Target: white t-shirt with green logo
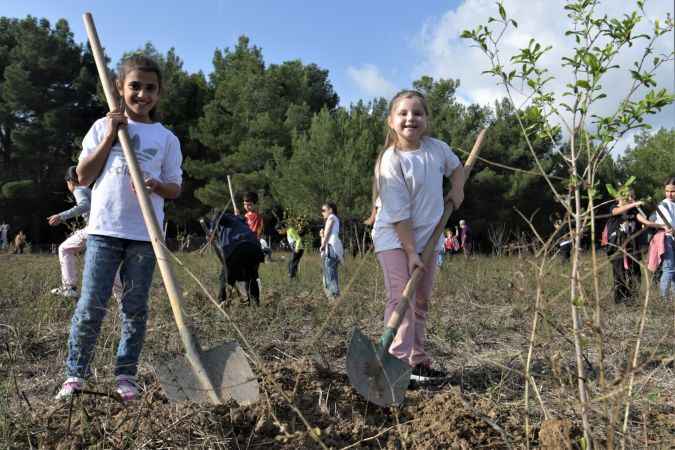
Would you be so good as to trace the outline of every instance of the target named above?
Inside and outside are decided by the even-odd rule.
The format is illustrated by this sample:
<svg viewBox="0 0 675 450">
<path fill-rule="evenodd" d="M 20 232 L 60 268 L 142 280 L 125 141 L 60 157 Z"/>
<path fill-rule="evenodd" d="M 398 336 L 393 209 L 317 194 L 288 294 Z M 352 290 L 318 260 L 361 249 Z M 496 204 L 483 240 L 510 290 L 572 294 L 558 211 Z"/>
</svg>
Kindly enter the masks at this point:
<svg viewBox="0 0 675 450">
<path fill-rule="evenodd" d="M 89 234 L 101 235 L 141 241 L 150 241 L 138 201 L 132 187 L 130 173 L 120 143 L 116 141 L 101 172 L 92 189 L 91 208 L 87 230 Z M 165 183 L 182 184 L 182 156 L 179 141 L 173 133 L 159 123 L 150 124 L 135 122 L 129 119 L 127 127 L 131 142 L 144 178 L 150 177 Z M 90 155 L 104 138 L 107 128 L 106 119 L 102 118 L 95 122 L 83 140 L 83 148 L 79 160 Z M 164 199 L 156 193 L 150 193 L 150 198 L 159 224 L 163 224 L 164 214 Z"/>
</svg>

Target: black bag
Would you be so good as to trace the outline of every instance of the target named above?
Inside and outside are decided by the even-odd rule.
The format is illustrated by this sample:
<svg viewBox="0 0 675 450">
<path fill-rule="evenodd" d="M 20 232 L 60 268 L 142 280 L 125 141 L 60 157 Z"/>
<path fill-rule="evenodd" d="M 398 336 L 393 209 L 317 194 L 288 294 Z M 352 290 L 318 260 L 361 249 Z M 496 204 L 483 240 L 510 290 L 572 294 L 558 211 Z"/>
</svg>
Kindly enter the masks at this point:
<svg viewBox="0 0 675 450">
<path fill-rule="evenodd" d="M 608 220 L 605 226 L 607 238 L 607 243 L 605 249 L 607 255 L 611 255 L 615 253 L 619 249 L 617 248 L 621 245 L 620 232 L 621 234 L 620 225 L 621 220 L 620 216 L 611 216 Z"/>
<path fill-rule="evenodd" d="M 219 221 L 215 226 L 216 230 L 217 244 L 221 250 L 224 258 L 226 259 L 233 253 L 234 249 L 243 243 L 248 242 L 256 247 L 262 256 L 262 250 L 255 234 L 250 230 L 248 226 L 240 217 L 229 214 L 223 214 Z"/>
</svg>

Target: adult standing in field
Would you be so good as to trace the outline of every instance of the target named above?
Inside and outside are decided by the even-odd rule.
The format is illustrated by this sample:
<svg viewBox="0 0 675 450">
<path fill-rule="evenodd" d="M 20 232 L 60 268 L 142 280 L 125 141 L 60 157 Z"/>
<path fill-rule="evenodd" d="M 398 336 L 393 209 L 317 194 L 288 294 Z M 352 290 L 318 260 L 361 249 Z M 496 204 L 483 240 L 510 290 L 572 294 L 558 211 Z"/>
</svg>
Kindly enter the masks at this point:
<svg viewBox="0 0 675 450">
<path fill-rule="evenodd" d="M 429 112 L 426 100 L 420 92 L 407 90 L 398 93 L 390 102 L 386 121 L 388 130 L 384 146 L 375 163 L 373 190 L 373 201 L 380 198 L 372 234 L 376 256 L 383 270 L 387 301 L 385 316 L 386 323 L 401 299 L 404 288 L 414 270 L 419 267 L 424 273 L 389 351 L 394 356 L 404 361 L 412 367 L 411 381 L 423 383 L 441 379 L 448 375 L 442 371 L 431 369 L 431 359 L 425 351 L 425 337 L 428 303 L 431 295 L 436 267 L 433 259 L 427 267 L 419 256 L 444 212 L 443 177 L 451 177 L 452 188 L 449 194 L 456 209 L 460 206 L 464 198 L 463 186 L 464 172 L 458 158 L 444 142 L 427 136 Z M 443 242 L 439 239 L 434 256 L 434 260 Z"/>
<path fill-rule="evenodd" d="M 463 219 L 459 221 L 460 231 L 460 244 L 463 251 L 465 257 L 470 257 L 473 253 L 473 234 L 471 229 L 465 220 Z"/>
<path fill-rule="evenodd" d="M 323 283 L 324 291 L 330 299 L 335 299 L 340 295 L 338 272 L 338 265 L 344 261 L 344 251 L 342 242 L 339 236 L 340 228 L 340 222 L 337 211 L 337 207 L 335 203 L 331 201 L 327 201 L 321 208 L 321 214 L 325 222 L 321 235 L 321 240 L 320 253 L 322 258 L 323 268 Z"/>
<path fill-rule="evenodd" d="M 637 209 L 643 205 L 643 201 L 637 201 L 633 190 L 629 189 L 617 199 L 610 209 L 611 215 L 607 225 L 608 231 L 608 240 L 607 251 L 611 258 L 613 277 L 613 291 L 615 303 L 633 303 L 639 290 L 640 280 L 640 269 L 639 262 L 641 258 L 640 250 L 641 246 L 641 225 L 654 228 L 659 228 L 663 226 L 650 221 Z"/>
<path fill-rule="evenodd" d="M 673 297 L 673 290 L 675 290 L 675 247 L 673 234 L 673 230 L 669 225 L 665 223 L 661 216 L 662 215 L 669 221 L 671 226 L 675 223 L 675 177 L 669 177 L 664 183 L 664 199 L 657 207 L 661 213 L 656 216 L 655 223 L 659 225 L 663 230 L 658 232 L 652 240 L 656 243 L 662 242 L 661 250 L 657 256 L 661 263 L 661 275 L 659 283 L 659 288 L 662 299 L 666 300 Z M 650 247 L 650 261 L 652 255 Z"/>
<path fill-rule="evenodd" d="M 115 366 L 116 391 L 124 402 L 136 399 L 139 393 L 136 378 L 140 354 L 142 350 L 147 325 L 149 293 L 156 260 L 146 226 L 117 134 L 118 127 L 126 127 L 141 170 L 144 175 L 144 188 L 148 191 L 153 209 L 159 223 L 163 223 L 165 199 L 175 199 L 180 195 L 182 180 L 182 157 L 178 138 L 160 123 L 155 121 L 157 104 L 161 93 L 162 79 L 158 64 L 146 56 L 135 54 L 125 58 L 120 65 L 116 87 L 123 103 L 123 109 L 111 111 L 106 117 L 96 121 L 84 138 L 77 168 L 78 179 L 84 186 L 96 181 L 93 187 L 81 294 L 72 319 L 66 363 L 66 379 L 55 399 L 65 399 L 84 388 L 85 379 L 91 372 L 90 364 L 112 290 L 115 274 L 119 268 L 124 290 L 119 309 L 121 330 Z"/>
</svg>

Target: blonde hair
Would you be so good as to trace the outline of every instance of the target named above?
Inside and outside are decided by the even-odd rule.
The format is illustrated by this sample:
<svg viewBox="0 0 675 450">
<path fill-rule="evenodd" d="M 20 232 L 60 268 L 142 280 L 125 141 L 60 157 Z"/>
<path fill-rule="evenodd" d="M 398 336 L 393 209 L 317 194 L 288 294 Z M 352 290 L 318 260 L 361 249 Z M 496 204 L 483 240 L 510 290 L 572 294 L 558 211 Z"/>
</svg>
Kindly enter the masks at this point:
<svg viewBox="0 0 675 450">
<path fill-rule="evenodd" d="M 393 112 L 395 107 L 400 100 L 407 98 L 415 98 L 419 100 L 428 119 L 430 115 L 428 105 L 425 97 L 421 92 L 414 90 L 402 90 L 393 97 L 389 104 L 387 117 L 385 122 L 388 128 L 383 147 L 380 149 L 375 163 L 372 187 L 372 203 L 374 208 L 379 194 L 379 186 L 380 166 L 383 154 L 387 149 L 392 148 L 396 149 L 398 144 L 398 136 L 394 129 L 389 126 L 389 120 Z M 424 133 L 425 137 L 428 132 L 428 126 Z"/>
</svg>

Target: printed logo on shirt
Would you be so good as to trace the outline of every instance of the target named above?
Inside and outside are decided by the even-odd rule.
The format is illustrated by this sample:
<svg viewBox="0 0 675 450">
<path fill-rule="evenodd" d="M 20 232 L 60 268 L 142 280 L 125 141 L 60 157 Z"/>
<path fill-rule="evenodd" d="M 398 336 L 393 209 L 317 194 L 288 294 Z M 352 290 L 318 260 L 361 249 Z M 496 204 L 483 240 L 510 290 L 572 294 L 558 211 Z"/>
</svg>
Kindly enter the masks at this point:
<svg viewBox="0 0 675 450">
<path fill-rule="evenodd" d="M 131 136 L 132 148 L 140 164 L 151 160 L 159 153 L 159 149 L 155 148 L 150 148 L 140 149 L 140 138 L 138 134 Z M 122 157 L 122 165 L 114 166 L 109 169 L 109 172 L 115 174 L 115 175 L 130 176 L 129 168 L 123 156 L 123 151 L 120 143 L 118 140 L 111 149 L 111 153 L 116 154 Z M 145 177 L 149 176 L 147 172 L 142 170 L 142 175 Z"/>
<path fill-rule="evenodd" d="M 140 138 L 138 134 L 131 136 L 132 148 L 139 162 L 144 162 L 152 160 L 156 156 L 160 149 L 154 148 L 150 148 L 140 149 Z M 118 140 L 115 145 L 112 147 L 111 152 L 120 154 L 124 153 Z"/>
</svg>

